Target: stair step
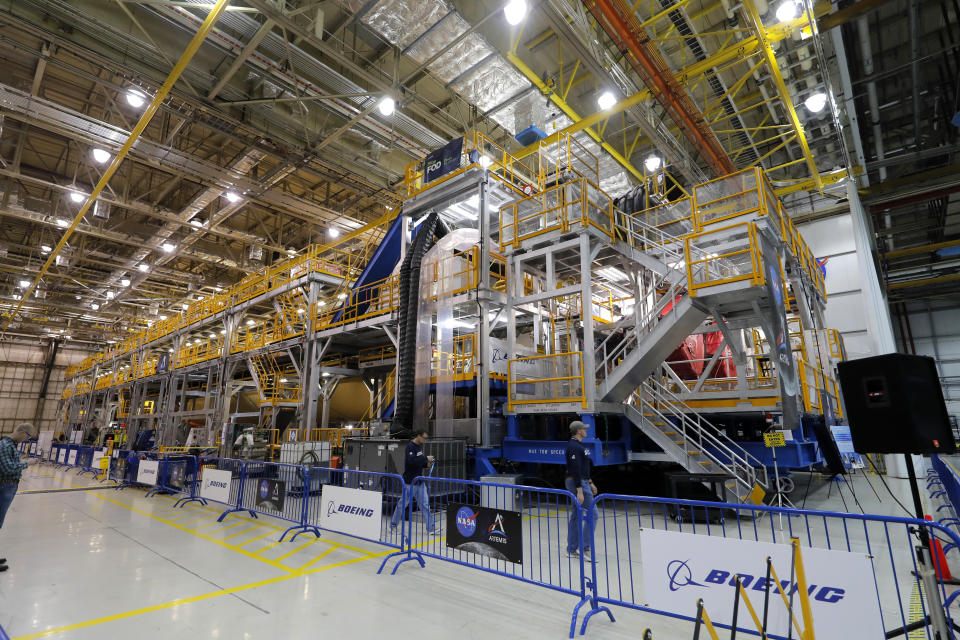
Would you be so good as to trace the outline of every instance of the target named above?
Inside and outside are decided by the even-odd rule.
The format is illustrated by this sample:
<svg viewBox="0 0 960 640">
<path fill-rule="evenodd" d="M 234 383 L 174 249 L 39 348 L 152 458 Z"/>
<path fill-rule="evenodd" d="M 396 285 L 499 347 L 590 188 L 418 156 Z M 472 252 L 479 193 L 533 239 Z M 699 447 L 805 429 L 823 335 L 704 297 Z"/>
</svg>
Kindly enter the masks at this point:
<svg viewBox="0 0 960 640">
<path fill-rule="evenodd" d="M 675 431 L 666 431 L 665 430 L 664 435 L 669 436 L 673 436 L 677 435 L 677 432 Z"/>
<path fill-rule="evenodd" d="M 708 466 L 713 464 L 713 462 L 711 461 L 701 461 L 699 464 L 703 466 Z"/>
<path fill-rule="evenodd" d="M 725 487 L 729 489 L 735 489 L 736 487 L 737 486 L 735 481 L 727 483 L 725 483 Z"/>
<path fill-rule="evenodd" d="M 684 440 L 680 440 L 678 441 L 674 441 L 674 444 L 678 446 L 681 446 L 685 444 L 685 442 Z"/>
<path fill-rule="evenodd" d="M 666 422 L 658 421 L 652 421 L 652 424 L 656 426 L 666 426 L 667 423 Z"/>
<path fill-rule="evenodd" d="M 702 453 L 702 451 L 696 450 L 686 451 L 687 454 L 692 456 L 697 455 L 701 455 Z"/>
</svg>

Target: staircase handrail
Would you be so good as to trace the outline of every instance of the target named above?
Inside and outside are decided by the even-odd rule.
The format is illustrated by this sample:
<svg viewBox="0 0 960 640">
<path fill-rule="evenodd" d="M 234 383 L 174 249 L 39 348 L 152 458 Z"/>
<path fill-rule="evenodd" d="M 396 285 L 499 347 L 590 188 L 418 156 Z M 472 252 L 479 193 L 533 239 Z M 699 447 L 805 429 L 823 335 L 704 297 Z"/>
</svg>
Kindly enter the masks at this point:
<svg viewBox="0 0 960 640">
<path fill-rule="evenodd" d="M 652 377 L 647 382 L 649 387 L 654 392 L 655 400 L 664 395 L 670 402 L 662 403 L 673 410 L 674 415 L 680 419 L 684 424 L 689 423 L 701 434 L 705 435 L 712 445 L 720 449 L 733 460 L 739 458 L 745 467 L 751 469 L 751 475 L 756 476 L 756 468 L 761 469 L 762 481 L 757 481 L 766 489 L 768 485 L 768 477 L 766 465 L 735 442 L 726 438 L 727 442 L 721 440 L 721 431 L 694 409 L 688 405 L 661 382 Z M 677 409 L 678 405 L 684 409 L 681 411 Z"/>
</svg>

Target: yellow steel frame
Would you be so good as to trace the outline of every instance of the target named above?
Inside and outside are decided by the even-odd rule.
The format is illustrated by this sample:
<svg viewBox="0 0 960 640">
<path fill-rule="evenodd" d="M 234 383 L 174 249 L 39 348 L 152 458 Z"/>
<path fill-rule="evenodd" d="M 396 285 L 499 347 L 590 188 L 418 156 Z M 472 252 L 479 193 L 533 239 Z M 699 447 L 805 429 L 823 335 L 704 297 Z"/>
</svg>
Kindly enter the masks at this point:
<svg viewBox="0 0 960 640">
<path fill-rule="evenodd" d="M 743 281 L 749 281 L 752 286 L 759 286 L 765 284 L 765 279 L 757 236 L 756 223 L 738 223 L 705 232 L 691 234 L 685 238 L 686 270 L 689 295 L 693 297 L 697 297 L 699 291 L 706 288 L 729 283 Z M 698 238 L 739 227 L 745 227 L 747 231 L 748 244 L 744 248 L 720 254 L 710 254 L 701 258 L 694 257 L 691 250 L 692 242 Z M 711 263 L 749 253 L 751 260 L 751 271 L 733 276 L 711 278 L 709 272 Z M 702 280 L 694 280 L 695 266 L 704 264 L 704 275 Z"/>
<path fill-rule="evenodd" d="M 580 402 L 583 408 L 587 407 L 584 392 L 584 378 L 582 353 L 577 351 L 560 353 L 526 356 L 508 360 L 507 382 L 508 386 L 508 410 L 512 411 L 515 406 L 523 405 Z M 525 378 L 517 381 L 514 377 L 514 369 L 515 363 L 532 360 L 545 359 L 569 358 L 575 356 L 578 360 L 579 375 L 569 376 L 560 376 L 540 378 Z M 513 388 L 519 384 L 534 384 L 548 382 L 574 381 L 579 379 L 581 392 L 579 396 L 557 397 L 544 399 L 540 398 L 529 400 L 518 400 L 514 398 Z"/>
</svg>

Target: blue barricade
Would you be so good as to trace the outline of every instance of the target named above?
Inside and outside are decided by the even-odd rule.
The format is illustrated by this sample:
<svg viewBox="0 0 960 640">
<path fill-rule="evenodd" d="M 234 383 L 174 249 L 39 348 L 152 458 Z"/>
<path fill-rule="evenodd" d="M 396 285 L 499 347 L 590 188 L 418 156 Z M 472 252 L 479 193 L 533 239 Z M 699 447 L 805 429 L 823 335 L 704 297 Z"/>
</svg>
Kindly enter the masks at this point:
<svg viewBox="0 0 960 640">
<path fill-rule="evenodd" d="M 80 445 L 78 452 L 76 466 L 78 469 L 77 475 L 79 476 L 85 473 L 90 473 L 96 477 L 98 470 L 93 469 L 92 465 L 94 452 L 96 448 L 92 446 Z"/>
<path fill-rule="evenodd" d="M 394 574 L 401 563 L 414 559 L 425 567 L 423 557 L 429 557 L 503 576 L 576 596 L 578 600 L 571 617 L 570 634 L 573 638 L 577 616 L 584 605 L 589 605 L 588 617 L 602 610 L 613 618 L 608 609 L 596 605 L 588 595 L 587 573 L 584 555 L 583 512 L 575 496 L 568 491 L 528 486 L 427 477 L 418 477 L 408 488 L 404 498 L 407 527 L 405 557 L 392 569 Z"/>
<path fill-rule="evenodd" d="M 309 481 L 305 486 L 307 492 L 301 529 L 296 535 L 309 531 L 319 536 L 319 529 L 346 535 L 401 550 L 405 547 L 405 526 L 391 527 L 391 517 L 407 490 L 402 478 L 396 474 L 316 467 L 307 469 Z"/>
<path fill-rule="evenodd" d="M 845 551 L 869 559 L 866 575 L 856 575 L 856 579 L 872 591 L 876 599 L 882 629 L 905 627 L 911 622 L 910 597 L 915 588 L 923 594 L 917 568 L 916 556 L 912 551 L 919 528 L 926 527 L 930 534 L 956 543 L 960 541 L 955 534 L 937 523 L 908 518 L 671 499 L 605 494 L 597 498 L 598 515 L 590 580 L 595 601 L 694 621 L 697 589 L 690 589 L 690 613 L 660 609 L 648 604 L 651 595 L 642 588 L 643 539 L 645 532 L 656 531 L 692 534 L 697 537 L 772 543 L 789 543 L 791 538 L 798 538 L 803 551 L 814 549 Z M 669 581 L 671 589 L 692 585 L 704 586 L 707 580 L 688 565 L 691 553 L 680 545 L 675 551 L 677 573 L 656 578 Z M 821 582 L 812 596 L 823 599 L 843 598 L 843 589 L 823 596 Z M 745 568 L 743 577 L 763 583 L 762 574 L 748 576 Z M 941 585 L 941 603 L 947 600 Z M 768 632 L 769 639 L 783 637 Z M 924 611 L 929 603 L 923 598 Z"/>
<path fill-rule="evenodd" d="M 305 511 L 310 494 L 309 481 L 305 467 L 291 464 L 256 461 L 246 461 L 243 467 L 243 478 L 238 509 L 247 511 L 254 517 L 259 513 L 295 523 L 288 531 L 302 526 Z"/>
<path fill-rule="evenodd" d="M 239 460 L 215 457 L 204 457 L 199 459 L 200 469 L 200 475 L 196 490 L 196 497 L 203 501 L 211 501 L 223 504 L 230 507 L 218 517 L 218 522 L 223 520 L 230 513 L 243 510 L 240 505 L 243 493 L 244 473 L 244 462 Z M 209 494 L 203 493 L 204 473 L 207 469 L 230 472 L 229 485 L 227 489 L 227 498 L 222 500 L 216 498 Z M 252 511 L 251 515 L 256 515 Z"/>
</svg>

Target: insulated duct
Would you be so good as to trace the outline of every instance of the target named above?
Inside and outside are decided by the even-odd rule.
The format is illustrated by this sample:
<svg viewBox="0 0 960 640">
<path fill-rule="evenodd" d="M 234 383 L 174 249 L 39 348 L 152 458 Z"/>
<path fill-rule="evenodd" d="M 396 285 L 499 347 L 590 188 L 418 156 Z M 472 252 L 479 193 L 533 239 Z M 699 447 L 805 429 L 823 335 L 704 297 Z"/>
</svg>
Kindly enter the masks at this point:
<svg viewBox="0 0 960 640">
<path fill-rule="evenodd" d="M 435 244 L 436 240 L 446 235 L 447 229 L 441 220 L 438 213 L 434 210 L 423 222 L 412 241 L 400 269 L 398 299 L 399 304 L 398 331 L 398 345 L 396 403 L 392 432 L 408 431 L 413 428 L 418 313 L 420 294 L 420 274 L 422 261 L 428 250 Z"/>
</svg>

